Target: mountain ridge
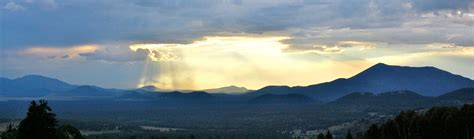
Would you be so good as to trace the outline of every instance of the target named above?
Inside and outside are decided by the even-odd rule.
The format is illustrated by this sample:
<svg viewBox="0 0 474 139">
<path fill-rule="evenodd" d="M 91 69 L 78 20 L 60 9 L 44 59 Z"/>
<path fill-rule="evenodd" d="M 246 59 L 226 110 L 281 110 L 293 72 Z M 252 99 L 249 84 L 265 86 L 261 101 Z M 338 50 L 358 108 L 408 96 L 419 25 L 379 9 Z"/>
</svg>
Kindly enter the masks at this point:
<svg viewBox="0 0 474 139">
<path fill-rule="evenodd" d="M 468 78 L 458 75 L 433 67 L 420 67 L 398 66 L 389 65 L 381 63 L 378 63 L 363 71 L 349 78 L 341 78 L 328 82 L 305 86 L 297 86 L 293 87 L 285 86 L 267 86 L 252 92 L 248 95 L 260 95 L 269 93 L 274 94 L 278 94 L 301 93 L 323 101 L 331 101 L 348 94 L 352 92 L 370 92 L 379 93 L 400 90 L 409 90 L 420 93 L 425 96 L 437 96 L 447 92 L 466 87 L 474 87 L 474 81 Z"/>
<path fill-rule="evenodd" d="M 53 92 L 63 92 L 77 87 L 77 85 L 72 85 L 57 79 L 39 75 L 26 75 L 15 79 L 1 78 L 0 83 L 0 96 L 29 97 L 33 96 L 35 97 L 40 96 L 44 96 L 52 93 Z"/>
<path fill-rule="evenodd" d="M 373 105 L 377 105 L 386 107 L 401 106 L 425 106 L 430 105 L 435 103 L 436 99 L 435 97 L 423 96 L 417 93 L 411 91 L 405 90 L 400 90 L 398 91 L 393 91 L 376 94 L 368 92 L 356 92 L 348 94 L 331 102 L 328 103 L 328 105 L 341 106 L 351 106 L 349 107 L 365 106 L 372 107 Z"/>
<path fill-rule="evenodd" d="M 305 86 L 296 86 L 292 87 L 286 86 L 267 86 L 257 90 L 248 92 L 242 95 L 249 97 L 267 94 L 302 94 L 317 100 L 326 101 L 331 101 L 354 92 L 372 92 L 376 94 L 398 90 L 408 90 L 419 93 L 424 96 L 438 96 L 451 91 L 462 88 L 474 87 L 474 81 L 468 78 L 458 75 L 433 67 L 420 67 L 396 66 L 378 63 L 349 78 L 340 78 L 332 81 Z M 60 80 L 39 75 L 27 75 L 16 79 L 0 78 L 0 96 L 24 97 L 39 96 L 45 96 L 54 93 L 56 95 L 69 92 L 74 89 L 82 86 L 69 84 Z M 156 87 L 152 86 L 143 88 L 135 89 L 135 91 L 142 92 L 172 92 L 168 91 L 156 90 Z M 118 90 L 102 88 L 95 86 L 96 90 L 102 90 L 106 92 L 122 92 L 128 90 Z M 234 89 L 246 89 L 246 88 L 234 86 L 227 86 Z M 185 93 L 193 92 L 192 90 L 179 91 Z M 217 87 L 214 91 L 221 89 Z"/>
<path fill-rule="evenodd" d="M 147 85 L 149 86 L 144 86 L 137 89 L 141 89 L 147 91 L 166 92 L 170 92 L 177 91 L 181 92 L 186 93 L 197 91 L 202 91 L 210 93 L 218 93 L 235 94 L 241 94 L 246 93 L 253 90 L 250 90 L 244 87 L 235 86 L 235 85 L 226 86 L 222 87 L 214 88 L 199 90 L 181 90 L 163 89 L 159 88 L 152 85 Z"/>
</svg>

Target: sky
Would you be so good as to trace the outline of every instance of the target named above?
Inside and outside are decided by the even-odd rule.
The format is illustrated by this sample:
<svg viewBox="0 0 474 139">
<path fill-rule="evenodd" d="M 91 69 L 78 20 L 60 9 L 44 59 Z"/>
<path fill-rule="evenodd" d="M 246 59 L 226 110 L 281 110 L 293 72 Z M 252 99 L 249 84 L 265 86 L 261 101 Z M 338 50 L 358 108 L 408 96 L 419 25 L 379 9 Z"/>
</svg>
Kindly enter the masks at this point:
<svg viewBox="0 0 474 139">
<path fill-rule="evenodd" d="M 304 0 L 130 0 L 0 0 L 0 77 L 16 78 L 31 74 L 37 74 L 60 79 L 69 83 L 93 85 L 110 88 L 134 88 L 147 85 L 152 85 L 164 89 L 205 89 L 233 85 L 256 89 L 269 85 L 280 85 L 301 86 L 330 81 L 339 78 L 348 78 L 379 62 L 393 65 L 416 66 L 433 66 L 474 80 L 474 0 Z"/>
</svg>

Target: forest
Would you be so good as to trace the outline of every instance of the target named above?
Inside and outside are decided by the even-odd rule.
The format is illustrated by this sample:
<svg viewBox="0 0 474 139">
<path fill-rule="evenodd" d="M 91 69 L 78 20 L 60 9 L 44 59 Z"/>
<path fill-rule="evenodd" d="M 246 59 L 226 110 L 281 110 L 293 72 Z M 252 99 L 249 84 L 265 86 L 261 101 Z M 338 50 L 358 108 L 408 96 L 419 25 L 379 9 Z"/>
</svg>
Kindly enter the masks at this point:
<svg viewBox="0 0 474 139">
<path fill-rule="evenodd" d="M 324 139 L 343 138 L 350 139 L 354 138 L 359 139 L 398 139 L 402 138 L 409 139 L 434 139 L 438 138 L 443 139 L 455 139 L 470 138 L 474 137 L 474 104 L 465 104 L 461 106 L 437 106 L 427 109 L 402 111 L 396 116 L 386 121 L 370 125 L 365 131 L 352 134 L 349 129 L 345 136 L 337 136 L 333 134 L 328 130 L 324 133 L 320 133 L 311 138 Z M 33 138 L 38 139 L 72 139 L 95 138 L 158 138 L 168 139 L 170 138 L 193 139 L 197 138 L 216 139 L 260 138 L 300 138 L 286 134 L 276 134 L 273 132 L 266 132 L 263 129 L 260 134 L 243 134 L 238 132 L 220 131 L 211 132 L 202 130 L 180 130 L 169 132 L 150 131 L 117 133 L 109 133 L 94 135 L 82 135 L 78 128 L 71 125 L 82 125 L 77 123 L 67 121 L 59 123 L 51 108 L 44 99 L 39 101 L 31 101 L 26 116 L 17 127 L 11 124 L 6 128 L 8 129 L 0 134 L 1 139 L 29 139 Z"/>
<path fill-rule="evenodd" d="M 469 139 L 474 137 L 474 105 L 470 104 L 464 104 L 461 108 L 453 107 L 434 107 L 424 111 L 403 111 L 393 119 L 381 124 L 373 124 L 365 133 L 357 135 L 357 138 L 366 139 L 439 139 Z"/>
</svg>

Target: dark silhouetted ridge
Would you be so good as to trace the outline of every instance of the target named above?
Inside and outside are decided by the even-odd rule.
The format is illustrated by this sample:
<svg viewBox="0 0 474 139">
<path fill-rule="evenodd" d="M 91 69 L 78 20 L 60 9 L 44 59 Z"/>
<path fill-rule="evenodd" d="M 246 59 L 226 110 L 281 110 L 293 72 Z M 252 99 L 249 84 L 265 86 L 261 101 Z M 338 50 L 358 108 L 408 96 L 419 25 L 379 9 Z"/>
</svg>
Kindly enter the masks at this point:
<svg viewBox="0 0 474 139">
<path fill-rule="evenodd" d="M 450 100 L 466 102 L 474 102 L 474 88 L 463 88 L 445 94 L 438 97 L 439 99 L 444 100 Z"/>
<path fill-rule="evenodd" d="M 28 75 L 20 78 L 14 79 L 10 79 L 4 78 L 0 79 L 0 94 L 4 96 L 25 97 L 30 97 L 45 96 L 50 94 L 54 92 L 63 92 L 72 89 L 76 87 L 75 85 L 71 85 L 62 81 L 52 78 L 42 76 L 38 75 Z"/>
<path fill-rule="evenodd" d="M 426 105 L 431 104 L 431 103 L 434 98 L 432 97 L 428 97 L 420 95 L 414 92 L 405 90 L 400 90 L 402 91 L 394 91 L 377 94 L 370 93 L 366 92 L 363 93 L 359 92 L 349 94 L 338 99 L 328 104 L 333 105 L 337 105 L 358 106 L 380 106 L 413 105 Z"/>
<path fill-rule="evenodd" d="M 474 87 L 474 81 L 470 79 L 457 75 L 432 67 L 418 67 L 398 66 L 394 66 L 381 63 L 378 63 L 350 78 L 346 79 L 343 78 L 328 82 L 307 86 L 290 87 L 286 86 L 268 86 L 250 93 L 254 95 L 271 94 L 285 94 L 298 93 L 307 95 L 318 100 L 331 101 L 346 95 L 352 92 L 372 92 L 376 94 L 384 92 L 388 92 L 398 90 L 410 90 L 418 93 L 424 96 L 437 96 L 457 89 L 469 87 Z"/>
<path fill-rule="evenodd" d="M 184 93 L 176 91 L 172 91 L 174 92 L 162 93 L 160 94 L 160 98 L 177 99 L 208 99 L 214 97 L 208 93 L 201 91 L 196 91 L 188 93 Z"/>
<path fill-rule="evenodd" d="M 112 94 L 112 92 L 106 89 L 100 88 L 100 87 L 85 85 L 83 85 L 68 91 L 67 94 L 67 95 L 78 96 L 108 96 Z"/>
</svg>

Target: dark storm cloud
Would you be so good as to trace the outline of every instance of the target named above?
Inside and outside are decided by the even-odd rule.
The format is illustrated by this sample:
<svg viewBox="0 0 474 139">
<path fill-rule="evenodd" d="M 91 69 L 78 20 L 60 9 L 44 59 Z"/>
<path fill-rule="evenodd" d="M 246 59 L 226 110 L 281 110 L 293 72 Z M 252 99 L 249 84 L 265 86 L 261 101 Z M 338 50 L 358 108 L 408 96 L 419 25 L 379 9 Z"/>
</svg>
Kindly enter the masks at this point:
<svg viewBox="0 0 474 139">
<path fill-rule="evenodd" d="M 365 41 L 380 41 L 394 43 L 452 43 L 464 46 L 472 46 L 473 44 L 468 28 L 474 24 L 471 18 L 461 14 L 455 19 L 439 16 L 427 19 L 423 15 L 431 12 L 446 11 L 452 14 L 460 10 L 466 13 L 472 13 L 473 2 L 468 0 L 451 1 L 431 0 L 389 0 L 385 1 L 371 0 L 347 0 L 287 1 L 219 0 L 190 1 L 186 0 L 165 0 L 161 1 L 147 0 L 128 1 L 120 0 L 95 1 L 91 0 L 78 1 L 68 0 L 61 1 L 47 0 L 17 0 L 17 1 L 1 1 L 2 11 L 1 17 L 2 41 L 1 47 L 21 47 L 42 46 L 61 47 L 84 44 L 133 43 L 189 43 L 204 36 L 228 34 L 272 34 L 290 36 L 292 40 L 285 41 L 295 47 L 311 47 L 317 43 L 331 44 L 346 40 Z M 419 23 L 417 22 L 430 23 L 423 26 L 418 26 L 406 23 Z M 409 33 L 420 29 L 428 31 L 424 34 L 416 33 Z M 394 28 L 400 28 L 408 32 L 389 30 Z M 336 30 L 338 34 L 332 31 Z"/>
</svg>

